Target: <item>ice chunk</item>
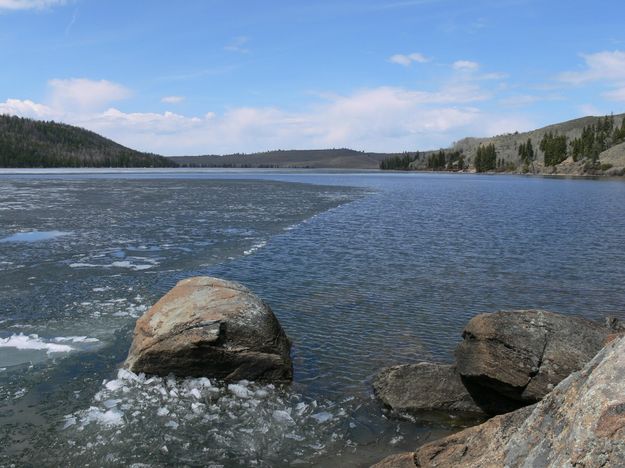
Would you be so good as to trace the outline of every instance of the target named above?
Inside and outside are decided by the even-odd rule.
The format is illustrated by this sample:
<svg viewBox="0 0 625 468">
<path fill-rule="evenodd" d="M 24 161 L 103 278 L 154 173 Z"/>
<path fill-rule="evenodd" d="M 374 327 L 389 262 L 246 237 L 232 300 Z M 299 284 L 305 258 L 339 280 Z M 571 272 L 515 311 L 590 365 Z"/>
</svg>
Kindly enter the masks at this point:
<svg viewBox="0 0 625 468">
<path fill-rule="evenodd" d="M 106 383 L 105 386 L 109 391 L 114 391 L 118 390 L 123 386 L 123 382 L 122 381 L 118 379 L 119 380 L 112 380 Z"/>
<path fill-rule="evenodd" d="M 176 421 L 170 420 L 164 425 L 167 427 L 169 427 L 175 430 L 177 429 L 179 425 Z"/>
<path fill-rule="evenodd" d="M 311 415 L 311 418 L 315 419 L 318 423 L 324 423 L 331 420 L 334 417 L 331 413 L 324 411 Z"/>
<path fill-rule="evenodd" d="M 66 416 L 65 423 L 63 427 L 62 426 L 62 430 L 66 429 L 76 424 L 77 421 L 76 417 L 70 416 Z"/>
<path fill-rule="evenodd" d="M 246 399 L 251 397 L 251 393 L 246 387 L 239 384 L 229 384 L 228 386 L 228 390 L 234 395 L 239 398 L 244 398 Z"/>
<path fill-rule="evenodd" d="M 168 408 L 164 407 L 160 407 L 157 411 L 157 415 L 160 416 L 165 416 L 169 414 L 170 412 Z"/>
<path fill-rule="evenodd" d="M 114 407 L 117 406 L 118 403 L 122 401 L 123 400 L 115 399 L 110 399 L 103 402 L 103 406 L 109 409 Z"/>
<path fill-rule="evenodd" d="M 273 419 L 278 422 L 284 424 L 293 424 L 294 422 L 293 418 L 291 416 L 287 411 L 281 410 L 274 410 L 272 414 Z"/>
<path fill-rule="evenodd" d="M 91 422 L 96 422 L 102 424 L 106 426 L 117 426 L 123 424 L 123 413 L 120 411 L 114 408 L 104 412 L 96 407 L 90 407 L 86 413 L 83 422 L 84 424 L 88 424 Z"/>
<path fill-rule="evenodd" d="M 119 369 L 117 374 L 117 378 L 121 380 L 131 381 L 138 382 L 145 380 L 145 375 L 140 374 L 138 375 L 126 369 Z"/>
</svg>

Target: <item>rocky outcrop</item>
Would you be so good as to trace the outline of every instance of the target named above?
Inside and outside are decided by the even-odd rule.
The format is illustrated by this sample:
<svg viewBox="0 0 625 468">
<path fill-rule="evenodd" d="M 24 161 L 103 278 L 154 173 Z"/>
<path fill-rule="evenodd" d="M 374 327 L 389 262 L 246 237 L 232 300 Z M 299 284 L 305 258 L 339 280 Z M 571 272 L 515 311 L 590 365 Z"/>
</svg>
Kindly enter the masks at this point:
<svg viewBox="0 0 625 468">
<path fill-rule="evenodd" d="M 484 467 L 559 466 L 610 467 L 622 466 L 625 455 L 625 337 L 613 341 L 602 350 L 580 371 L 574 373 L 561 382 L 540 403 L 491 419 L 485 423 L 465 430 L 443 439 L 422 446 L 414 453 L 415 465 L 422 467 Z"/>
<path fill-rule="evenodd" d="M 181 281 L 137 321 L 132 344 L 125 366 L 134 372 L 163 375 L 172 373 L 179 376 L 204 376 L 235 380 L 270 380 L 283 381 L 292 379 L 292 365 L 290 357 L 290 342 L 268 305 L 241 284 L 210 277 L 195 277 Z"/>
<path fill-rule="evenodd" d="M 414 454 L 412 451 L 403 453 L 392 455 L 385 458 L 376 464 L 371 466 L 371 468 L 415 468 L 415 463 Z"/>
<path fill-rule="evenodd" d="M 529 406 L 510 413 L 494 417 L 483 424 L 475 426 L 439 440 L 427 444 L 418 449 L 414 454 L 415 465 L 421 467 L 454 467 L 497 468 L 505 466 L 505 455 L 502 449 L 516 432 L 525 419 L 530 415 L 534 407 Z"/>
<path fill-rule="evenodd" d="M 518 402 L 518 406 L 530 404 L 540 400 L 560 382 L 573 372 L 582 368 L 602 348 L 611 332 L 607 327 L 578 317 L 566 316 L 539 310 L 521 310 L 481 314 L 473 318 L 464 329 L 463 338 L 455 353 L 458 371 L 470 393 L 487 401 L 495 402 L 489 410 L 493 413 L 503 413 L 511 408 L 499 407 L 498 399 L 502 402 Z"/>
<path fill-rule="evenodd" d="M 464 386 L 454 366 L 450 365 L 422 362 L 416 364 L 400 365 L 387 368 L 381 371 L 373 382 L 375 394 L 384 404 L 400 414 L 407 414 L 416 416 L 421 419 L 436 420 L 444 419 L 459 424 L 464 424 L 469 420 L 474 422 L 485 419 L 485 413 L 475 402 Z"/>
</svg>

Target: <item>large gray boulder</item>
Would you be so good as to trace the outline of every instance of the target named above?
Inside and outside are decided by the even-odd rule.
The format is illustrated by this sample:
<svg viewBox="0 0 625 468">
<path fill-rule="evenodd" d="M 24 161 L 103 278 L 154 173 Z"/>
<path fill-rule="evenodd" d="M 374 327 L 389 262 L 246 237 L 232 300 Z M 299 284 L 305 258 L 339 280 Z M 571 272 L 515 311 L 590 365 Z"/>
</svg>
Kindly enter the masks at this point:
<svg viewBox="0 0 625 468">
<path fill-rule="evenodd" d="M 625 458 L 625 337 L 614 340 L 603 349 L 580 371 L 575 372 L 565 379 L 539 403 L 510 413 L 492 418 L 485 423 L 422 446 L 414 453 L 415 465 L 422 467 L 540 467 L 547 466 L 614 467 L 623 466 Z"/>
<path fill-rule="evenodd" d="M 292 365 L 290 357 L 290 342 L 268 305 L 241 284 L 210 277 L 195 277 L 182 280 L 137 321 L 131 348 L 124 366 L 134 372 L 162 375 L 173 374 L 180 376 L 203 376 L 234 380 L 259 380 L 286 381 L 292 379 Z"/>
<path fill-rule="evenodd" d="M 573 372 L 582 368 L 604 345 L 608 336 L 612 331 L 605 326 L 582 318 L 562 315 L 540 310 L 521 310 L 481 314 L 470 320 L 463 332 L 463 340 L 457 348 L 455 354 L 458 371 L 471 394 L 487 400 L 495 400 L 502 397 L 517 402 L 521 406 L 539 401 L 561 381 Z M 510 409 L 493 406 L 490 410 L 494 413 L 501 413 Z"/>
<path fill-rule="evenodd" d="M 373 383 L 375 395 L 387 406 L 401 415 L 408 415 L 430 420 L 443 420 L 460 424 L 465 424 L 470 421 L 474 422 L 485 419 L 486 415 L 473 399 L 464 386 L 454 366 L 450 365 L 421 362 L 416 364 L 398 365 L 384 369 L 378 374 Z"/>
</svg>

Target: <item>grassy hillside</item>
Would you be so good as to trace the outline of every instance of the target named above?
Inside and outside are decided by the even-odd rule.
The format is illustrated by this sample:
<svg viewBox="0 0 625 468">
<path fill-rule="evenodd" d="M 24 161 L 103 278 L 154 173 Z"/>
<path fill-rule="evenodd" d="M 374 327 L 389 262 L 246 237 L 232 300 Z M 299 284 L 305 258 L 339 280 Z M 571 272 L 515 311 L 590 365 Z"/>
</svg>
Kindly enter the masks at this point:
<svg viewBox="0 0 625 468">
<path fill-rule="evenodd" d="M 191 167 L 219 167 L 242 168 L 337 168 L 360 169 L 378 169 L 380 162 L 394 155 L 385 153 L 368 153 L 347 149 L 325 149 L 321 150 L 281 150 L 248 154 L 233 154 L 221 156 L 215 155 L 175 157 L 170 158 L 180 166 Z"/>
<path fill-rule="evenodd" d="M 176 163 L 164 157 L 132 150 L 92 132 L 73 126 L 52 122 L 46 122 L 4 115 L 0 115 L 0 167 L 20 167 L 25 168 L 48 167 L 174 167 Z"/>
</svg>

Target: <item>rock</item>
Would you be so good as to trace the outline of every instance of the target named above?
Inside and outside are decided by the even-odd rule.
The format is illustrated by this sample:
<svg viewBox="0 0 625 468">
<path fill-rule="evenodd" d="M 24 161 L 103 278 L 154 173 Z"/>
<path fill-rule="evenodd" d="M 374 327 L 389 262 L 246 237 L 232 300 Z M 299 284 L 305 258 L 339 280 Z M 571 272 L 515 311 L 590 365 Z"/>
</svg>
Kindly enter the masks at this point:
<svg viewBox="0 0 625 468">
<path fill-rule="evenodd" d="M 510 404 L 525 405 L 539 401 L 561 381 L 573 372 L 582 368 L 603 347 L 610 332 L 606 327 L 585 319 L 538 310 L 521 310 L 482 314 L 475 317 L 468 323 L 463 333 L 463 340 L 456 349 L 457 368 L 466 387 L 474 398 L 492 402 L 499 398 L 508 399 Z M 493 414 L 502 413 L 511 409 L 495 403 L 489 409 Z"/>
<path fill-rule="evenodd" d="M 530 406 L 509 413 L 494 417 L 481 425 L 472 427 L 442 439 L 427 444 L 418 449 L 414 455 L 415 465 L 419 467 L 490 467 L 497 468 L 505 466 L 505 454 L 502 449 L 523 422 L 531 413 L 534 407 Z"/>
<path fill-rule="evenodd" d="M 203 376 L 221 378 L 228 380 L 267 380 L 286 381 L 292 379 L 292 365 L 290 357 L 290 342 L 268 305 L 241 284 L 210 277 L 195 277 L 181 281 L 137 321 L 132 345 L 124 366 L 132 371 L 161 375 L 174 374 L 180 376 Z"/>
<path fill-rule="evenodd" d="M 592 359 L 583 369 L 572 374 L 564 380 L 539 403 L 492 419 L 481 425 L 470 428 L 440 440 L 424 445 L 415 452 L 415 464 L 421 467 L 450 466 L 459 467 L 583 466 L 587 467 L 602 466 L 622 466 L 625 459 L 625 338 L 621 337 L 611 342 Z"/>
<path fill-rule="evenodd" d="M 487 414 L 476 404 L 464 386 L 454 366 L 450 365 L 422 362 L 416 364 L 400 365 L 387 368 L 381 371 L 374 381 L 373 385 L 376 396 L 386 405 L 400 414 L 415 415 L 422 419 L 441 419 L 452 418 L 461 425 L 468 419 L 475 421 L 483 420 Z"/>
<path fill-rule="evenodd" d="M 385 458 L 376 464 L 371 466 L 371 468 L 414 468 L 415 466 L 414 453 L 410 452 L 403 453 L 392 455 Z"/>
</svg>

